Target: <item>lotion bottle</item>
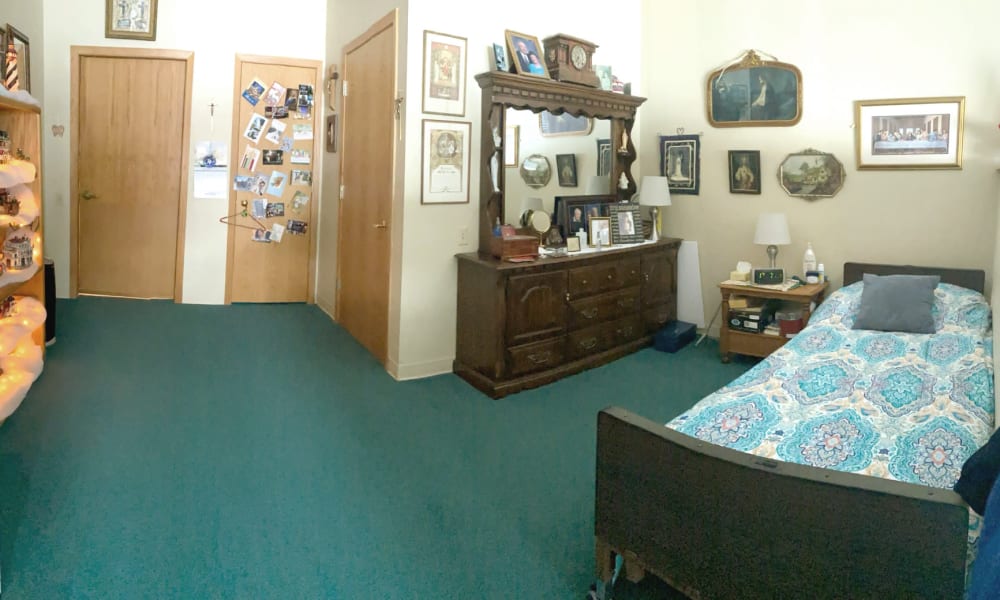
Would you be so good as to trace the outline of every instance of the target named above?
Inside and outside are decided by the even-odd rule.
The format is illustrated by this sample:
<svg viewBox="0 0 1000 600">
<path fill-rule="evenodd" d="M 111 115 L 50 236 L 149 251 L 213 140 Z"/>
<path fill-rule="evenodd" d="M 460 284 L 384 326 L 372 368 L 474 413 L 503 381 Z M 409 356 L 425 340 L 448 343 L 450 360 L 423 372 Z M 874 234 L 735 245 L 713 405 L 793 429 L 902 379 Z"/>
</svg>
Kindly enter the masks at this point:
<svg viewBox="0 0 1000 600">
<path fill-rule="evenodd" d="M 803 276 L 805 276 L 811 271 L 815 272 L 817 269 L 817 263 L 816 256 L 811 245 L 811 242 L 809 242 L 803 258 Z"/>
</svg>

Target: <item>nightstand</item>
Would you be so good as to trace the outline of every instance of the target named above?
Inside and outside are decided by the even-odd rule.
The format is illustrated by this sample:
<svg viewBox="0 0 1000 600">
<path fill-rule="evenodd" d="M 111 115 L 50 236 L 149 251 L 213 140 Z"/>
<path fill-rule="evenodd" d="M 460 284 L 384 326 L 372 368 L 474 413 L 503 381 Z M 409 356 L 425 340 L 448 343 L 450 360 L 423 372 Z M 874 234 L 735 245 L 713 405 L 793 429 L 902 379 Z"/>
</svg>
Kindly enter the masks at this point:
<svg viewBox="0 0 1000 600">
<path fill-rule="evenodd" d="M 729 299 L 732 295 L 793 303 L 801 305 L 803 323 L 807 323 L 811 312 L 811 303 L 818 305 L 823 301 L 828 283 L 808 284 L 786 291 L 775 290 L 757 286 L 719 283 L 722 300 L 721 313 L 724 317 L 720 332 L 720 354 L 723 362 L 729 362 L 731 352 L 758 357 L 764 357 L 772 353 L 787 342 L 787 338 L 781 336 L 739 331 L 729 328 L 728 317 L 730 308 Z"/>
</svg>

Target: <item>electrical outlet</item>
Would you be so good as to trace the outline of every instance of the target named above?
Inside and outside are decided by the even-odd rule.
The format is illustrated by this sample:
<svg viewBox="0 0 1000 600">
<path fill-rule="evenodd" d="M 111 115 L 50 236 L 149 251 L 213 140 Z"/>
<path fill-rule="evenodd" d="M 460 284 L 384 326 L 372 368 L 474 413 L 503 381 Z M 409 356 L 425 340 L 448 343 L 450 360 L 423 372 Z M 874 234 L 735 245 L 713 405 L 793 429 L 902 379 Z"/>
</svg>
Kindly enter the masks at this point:
<svg viewBox="0 0 1000 600">
<path fill-rule="evenodd" d="M 469 242 L 469 228 L 464 226 L 459 228 L 458 239 L 458 246 L 467 246 Z"/>
</svg>

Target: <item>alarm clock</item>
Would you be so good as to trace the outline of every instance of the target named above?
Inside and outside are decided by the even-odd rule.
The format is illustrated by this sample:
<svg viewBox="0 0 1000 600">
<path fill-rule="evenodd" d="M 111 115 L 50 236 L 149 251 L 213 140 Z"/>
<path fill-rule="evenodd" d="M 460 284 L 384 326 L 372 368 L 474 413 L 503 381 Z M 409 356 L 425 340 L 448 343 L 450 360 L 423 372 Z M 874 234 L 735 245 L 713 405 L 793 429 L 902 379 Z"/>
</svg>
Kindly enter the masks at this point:
<svg viewBox="0 0 1000 600">
<path fill-rule="evenodd" d="M 546 66 L 552 79 L 559 81 L 575 83 L 597 88 L 601 86 L 592 64 L 592 56 L 598 45 L 591 42 L 563 34 L 557 34 L 544 39 Z"/>
<path fill-rule="evenodd" d="M 784 270 L 781 268 L 761 268 L 752 270 L 752 282 L 756 285 L 772 285 L 784 283 L 785 277 Z"/>
</svg>

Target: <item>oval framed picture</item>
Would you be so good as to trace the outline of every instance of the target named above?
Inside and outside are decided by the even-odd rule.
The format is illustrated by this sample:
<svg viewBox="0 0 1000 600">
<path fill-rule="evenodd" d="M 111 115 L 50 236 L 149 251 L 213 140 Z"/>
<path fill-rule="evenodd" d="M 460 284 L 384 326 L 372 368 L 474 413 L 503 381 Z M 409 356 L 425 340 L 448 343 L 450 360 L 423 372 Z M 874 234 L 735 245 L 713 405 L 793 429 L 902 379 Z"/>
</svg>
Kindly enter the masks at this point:
<svg viewBox="0 0 1000 600">
<path fill-rule="evenodd" d="M 779 183 L 784 191 L 791 196 L 813 199 L 835 196 L 843 186 L 846 174 L 843 164 L 832 154 L 813 149 L 808 149 L 795 153 L 789 154 L 779 166 L 778 175 Z"/>
</svg>

